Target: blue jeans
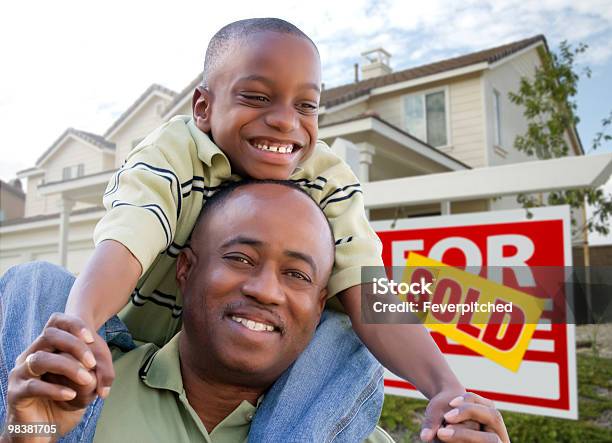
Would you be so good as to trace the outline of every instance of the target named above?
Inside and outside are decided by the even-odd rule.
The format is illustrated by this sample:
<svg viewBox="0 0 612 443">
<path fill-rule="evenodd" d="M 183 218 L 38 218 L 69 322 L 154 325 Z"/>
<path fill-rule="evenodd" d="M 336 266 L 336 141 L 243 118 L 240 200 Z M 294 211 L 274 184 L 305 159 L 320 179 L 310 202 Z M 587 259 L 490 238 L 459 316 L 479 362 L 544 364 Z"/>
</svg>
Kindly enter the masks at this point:
<svg viewBox="0 0 612 443">
<path fill-rule="evenodd" d="M 364 440 L 374 429 L 380 415 L 383 401 L 383 370 L 352 331 L 348 317 L 329 311 L 325 311 L 312 341 L 300 357 L 276 382 L 267 393 L 253 420 L 249 435 L 249 442 L 356 442 Z M 62 268 L 43 262 L 35 262 L 10 268 L 0 280 L 0 424 L 5 422 L 8 375 L 18 355 L 26 349 L 40 333 L 53 312 L 63 312 L 74 277 Z M 93 440 L 97 420 L 104 403 L 99 398 L 88 407 L 81 423 L 61 440 L 67 442 L 85 442 Z M 108 342 L 127 350 L 134 346 L 126 326 L 115 316 L 98 331 Z"/>
</svg>

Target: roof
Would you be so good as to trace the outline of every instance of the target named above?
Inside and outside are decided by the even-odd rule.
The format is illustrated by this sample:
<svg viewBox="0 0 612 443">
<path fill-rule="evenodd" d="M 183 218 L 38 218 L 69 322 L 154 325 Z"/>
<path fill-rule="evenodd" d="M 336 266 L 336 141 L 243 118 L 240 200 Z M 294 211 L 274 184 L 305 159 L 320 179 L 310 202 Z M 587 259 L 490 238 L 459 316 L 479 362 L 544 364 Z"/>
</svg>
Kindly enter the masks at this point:
<svg viewBox="0 0 612 443">
<path fill-rule="evenodd" d="M 545 37 L 541 34 L 533 37 L 507 44 L 484 50 L 404 70 L 324 90 L 321 95 L 321 106 L 331 107 L 368 94 L 372 89 L 456 69 L 483 62 L 493 63 L 532 45 L 538 42 L 546 43 Z"/>
<path fill-rule="evenodd" d="M 173 91 L 161 85 L 157 84 L 152 84 L 131 104 L 121 115 L 107 130 L 104 135 L 104 137 L 108 137 L 115 129 L 119 127 L 136 108 L 154 92 L 160 92 L 174 98 L 177 94 Z"/>
<path fill-rule="evenodd" d="M 115 150 L 115 144 L 107 140 L 102 136 L 73 128 L 67 128 L 56 140 L 36 161 L 36 165 L 38 165 L 49 155 L 54 151 L 62 140 L 69 135 L 73 135 L 82 139 L 102 149 L 108 149 Z"/>
<path fill-rule="evenodd" d="M 201 72 L 182 90 L 180 91 L 168 105 L 164 111 L 164 114 L 168 113 L 171 110 L 187 96 L 187 95 L 192 96 L 195 89 L 202 81 L 203 76 L 203 72 Z"/>
<path fill-rule="evenodd" d="M 25 198 L 25 194 L 22 189 L 18 188 L 18 187 L 4 181 L 0 180 L 0 187 L 1 189 L 11 193 L 18 197 L 23 199 Z"/>
<path fill-rule="evenodd" d="M 405 136 L 406 136 L 438 154 L 443 156 L 467 169 L 472 169 L 472 167 L 467 164 L 448 154 L 426 142 L 420 139 L 382 118 L 376 113 L 366 111 L 366 112 L 353 117 L 331 123 L 320 125 L 319 129 L 343 124 L 368 118 L 372 118 L 380 122 Z"/>
</svg>

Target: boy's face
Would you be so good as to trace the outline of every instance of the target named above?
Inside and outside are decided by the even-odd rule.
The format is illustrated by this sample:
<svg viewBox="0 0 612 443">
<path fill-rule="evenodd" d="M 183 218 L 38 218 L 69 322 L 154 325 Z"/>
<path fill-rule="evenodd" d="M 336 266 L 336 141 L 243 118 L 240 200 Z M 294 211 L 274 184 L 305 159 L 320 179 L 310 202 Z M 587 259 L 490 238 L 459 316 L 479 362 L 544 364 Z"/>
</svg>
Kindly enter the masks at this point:
<svg viewBox="0 0 612 443">
<path fill-rule="evenodd" d="M 198 88 L 194 96 L 194 118 L 199 129 L 210 134 L 215 142 L 229 158 L 233 171 L 245 177 L 260 179 L 287 179 L 299 163 L 311 155 L 317 140 L 317 123 L 320 94 L 320 63 L 318 54 L 312 43 L 305 39 L 289 34 L 273 32 L 259 32 L 244 41 L 238 41 L 230 45 L 229 51 L 208 79 L 208 89 Z"/>
</svg>

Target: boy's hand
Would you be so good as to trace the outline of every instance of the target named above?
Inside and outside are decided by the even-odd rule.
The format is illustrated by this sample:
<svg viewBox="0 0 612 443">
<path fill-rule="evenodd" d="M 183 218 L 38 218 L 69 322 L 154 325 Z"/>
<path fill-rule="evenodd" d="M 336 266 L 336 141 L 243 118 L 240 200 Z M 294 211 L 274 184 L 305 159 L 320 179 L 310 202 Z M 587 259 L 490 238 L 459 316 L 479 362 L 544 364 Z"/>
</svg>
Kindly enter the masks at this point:
<svg viewBox="0 0 612 443">
<path fill-rule="evenodd" d="M 92 328 L 85 327 L 83 331 L 83 335 L 95 359 L 95 374 L 97 381 L 96 393 L 102 398 L 106 398 L 110 392 L 111 386 L 114 380 L 115 376 L 111 352 L 106 342 L 99 334 L 91 332 Z"/>
<path fill-rule="evenodd" d="M 430 399 L 425 412 L 425 417 L 421 429 L 420 437 L 422 441 L 429 442 L 433 440 L 442 424 L 444 420 L 444 414 L 453 408 L 449 404 L 452 400 L 461 395 L 465 394 L 465 390 L 461 387 L 456 387 L 458 388 L 445 389 Z"/>
<path fill-rule="evenodd" d="M 482 442 L 511 443 L 508 434 L 502 415 L 495 407 L 493 402 L 474 393 L 467 393 L 450 401 L 450 406 L 455 408 L 454 412 L 449 413 L 445 416 L 447 423 L 445 427 L 438 430 L 437 437 L 444 442 L 454 443 L 471 442 L 471 443 Z M 476 428 L 470 425 L 465 426 L 466 423 L 477 423 Z"/>
</svg>

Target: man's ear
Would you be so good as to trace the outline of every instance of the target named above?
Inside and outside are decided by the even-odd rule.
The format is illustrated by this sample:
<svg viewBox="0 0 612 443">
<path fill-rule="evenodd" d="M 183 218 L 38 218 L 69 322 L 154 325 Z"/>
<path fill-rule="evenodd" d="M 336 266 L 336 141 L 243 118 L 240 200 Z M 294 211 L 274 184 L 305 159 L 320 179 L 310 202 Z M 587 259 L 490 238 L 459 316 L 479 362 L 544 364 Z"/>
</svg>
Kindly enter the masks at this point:
<svg viewBox="0 0 612 443">
<path fill-rule="evenodd" d="M 326 301 L 327 301 L 328 291 L 327 287 L 326 287 L 322 289 L 319 294 L 319 307 L 321 314 L 324 309 Z"/>
<path fill-rule="evenodd" d="M 208 89 L 200 85 L 194 91 L 192 102 L 193 117 L 197 127 L 202 131 L 209 134 L 211 127 L 210 123 L 211 109 L 211 95 Z"/>
<path fill-rule="evenodd" d="M 187 286 L 187 283 L 191 274 L 192 270 L 196 268 L 197 262 L 197 257 L 191 248 L 187 246 L 188 247 L 183 248 L 177 259 L 176 270 L 176 277 L 177 283 L 180 289 L 182 294 L 185 294 L 185 290 Z"/>
</svg>

